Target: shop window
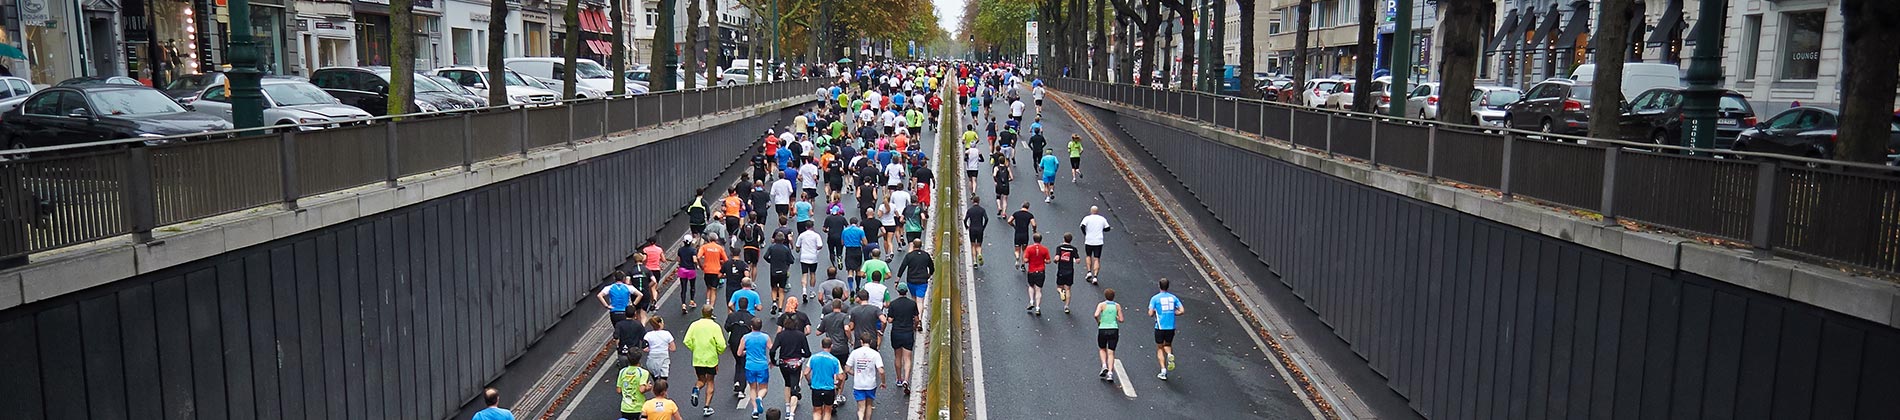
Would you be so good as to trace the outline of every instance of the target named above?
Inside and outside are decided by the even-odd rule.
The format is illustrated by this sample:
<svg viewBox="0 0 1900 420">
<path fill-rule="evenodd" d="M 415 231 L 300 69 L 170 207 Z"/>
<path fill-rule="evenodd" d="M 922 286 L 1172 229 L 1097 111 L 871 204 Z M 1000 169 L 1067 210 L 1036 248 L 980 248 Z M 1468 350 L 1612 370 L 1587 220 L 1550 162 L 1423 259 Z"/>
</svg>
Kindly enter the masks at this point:
<svg viewBox="0 0 1900 420">
<path fill-rule="evenodd" d="M 1781 17 L 1785 35 L 1782 40 L 1779 80 L 1812 80 L 1817 79 L 1821 55 L 1825 12 L 1821 10 L 1786 13 Z"/>
<path fill-rule="evenodd" d="M 1750 15 L 1744 17 L 1743 29 L 1744 35 L 1740 40 L 1743 44 L 1740 50 L 1741 56 L 1739 66 L 1741 70 L 1740 79 L 1745 81 L 1754 79 L 1758 76 L 1759 42 L 1762 21 L 1760 15 Z"/>
</svg>

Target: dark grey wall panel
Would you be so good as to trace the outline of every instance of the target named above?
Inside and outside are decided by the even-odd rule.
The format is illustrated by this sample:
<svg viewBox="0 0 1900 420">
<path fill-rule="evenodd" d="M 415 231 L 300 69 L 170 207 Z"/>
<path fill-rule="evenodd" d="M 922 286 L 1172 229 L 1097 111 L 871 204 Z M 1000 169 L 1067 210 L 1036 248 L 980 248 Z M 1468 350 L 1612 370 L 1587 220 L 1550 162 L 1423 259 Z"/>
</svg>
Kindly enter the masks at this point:
<svg viewBox="0 0 1900 420">
<path fill-rule="evenodd" d="M 1693 274 L 1668 270 L 1363 185 L 1144 121 L 1090 108 L 1099 121 L 1118 123 L 1131 143 L 1157 161 L 1255 255 L 1281 275 L 1281 281 L 1420 413 L 1427 417 L 1451 419 L 1640 418 L 1900 419 L 1900 330 Z"/>
<path fill-rule="evenodd" d="M 708 184 L 749 151 L 760 132 L 782 120 L 783 115 L 767 115 L 542 172 L 48 300 L 0 311 L 0 403 L 9 419 L 124 418 L 205 419 L 413 419 L 445 417 L 474 396 L 629 254 L 682 209 L 695 190 Z"/>
</svg>

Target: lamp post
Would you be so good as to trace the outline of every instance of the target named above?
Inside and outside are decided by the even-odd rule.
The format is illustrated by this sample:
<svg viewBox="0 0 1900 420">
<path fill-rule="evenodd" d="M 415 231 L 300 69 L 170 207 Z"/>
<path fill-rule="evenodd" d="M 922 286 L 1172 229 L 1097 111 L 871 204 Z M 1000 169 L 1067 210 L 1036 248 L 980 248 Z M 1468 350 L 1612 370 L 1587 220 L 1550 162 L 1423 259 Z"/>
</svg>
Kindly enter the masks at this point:
<svg viewBox="0 0 1900 420">
<path fill-rule="evenodd" d="M 1413 66 L 1413 49 L 1416 44 L 1412 39 L 1412 0 L 1396 0 L 1396 12 L 1394 17 L 1393 54 L 1390 66 L 1392 74 L 1391 93 L 1401 96 L 1390 102 L 1390 115 L 1402 117 L 1406 115 L 1407 102 L 1404 98 L 1409 91 L 1408 84 L 1414 73 Z"/>
<path fill-rule="evenodd" d="M 228 4 L 231 24 L 229 46 L 232 69 L 227 74 L 232 104 L 232 115 L 235 128 L 254 128 L 263 126 L 263 118 L 261 113 L 263 106 L 263 98 L 260 85 L 261 75 L 257 69 L 259 62 L 259 54 L 251 32 L 249 0 L 230 0 Z"/>
<path fill-rule="evenodd" d="M 1721 30 L 1705 30 L 1700 33 L 1691 33 L 1697 43 L 1692 57 L 1694 61 L 1683 79 L 1687 86 L 1684 93 L 1683 114 L 1685 121 L 1682 137 L 1683 145 L 1703 149 L 1712 148 L 1721 91 L 1720 85 L 1723 79 L 1719 61 L 1722 51 Z M 1718 22 L 1724 22 L 1728 4 L 1728 0 L 1701 0 L 1698 18 L 1701 22 L 1718 23 L 1708 28 L 1722 28 Z"/>
</svg>

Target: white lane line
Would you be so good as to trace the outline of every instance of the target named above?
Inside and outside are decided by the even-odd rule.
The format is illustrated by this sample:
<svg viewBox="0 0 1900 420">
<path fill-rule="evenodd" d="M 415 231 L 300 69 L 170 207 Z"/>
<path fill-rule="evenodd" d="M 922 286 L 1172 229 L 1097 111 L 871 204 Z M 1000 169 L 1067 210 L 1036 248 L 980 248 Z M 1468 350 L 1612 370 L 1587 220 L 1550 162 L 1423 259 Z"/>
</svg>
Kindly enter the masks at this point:
<svg viewBox="0 0 1900 420">
<path fill-rule="evenodd" d="M 1113 360 L 1113 370 L 1120 388 L 1125 396 L 1131 400 L 1137 398 L 1137 394 L 1131 382 L 1131 378 L 1126 372 L 1121 359 L 1117 358 Z"/>
<path fill-rule="evenodd" d="M 571 418 L 574 412 L 581 404 L 595 386 L 601 382 L 601 375 L 605 374 L 609 367 L 616 364 L 614 356 L 609 356 L 607 360 L 603 361 L 591 375 L 586 384 L 580 390 L 578 395 L 571 401 L 567 403 L 567 406 L 557 418 L 563 419 Z"/>
<path fill-rule="evenodd" d="M 977 309 L 975 300 L 977 279 L 974 269 L 974 259 L 969 241 L 957 238 L 962 254 L 962 263 L 964 294 L 964 308 L 969 324 L 967 329 L 971 351 L 971 370 L 974 374 L 972 387 L 974 404 L 969 408 L 974 411 L 976 420 L 987 420 L 986 381 L 984 371 L 983 350 L 979 317 L 981 311 Z"/>
</svg>

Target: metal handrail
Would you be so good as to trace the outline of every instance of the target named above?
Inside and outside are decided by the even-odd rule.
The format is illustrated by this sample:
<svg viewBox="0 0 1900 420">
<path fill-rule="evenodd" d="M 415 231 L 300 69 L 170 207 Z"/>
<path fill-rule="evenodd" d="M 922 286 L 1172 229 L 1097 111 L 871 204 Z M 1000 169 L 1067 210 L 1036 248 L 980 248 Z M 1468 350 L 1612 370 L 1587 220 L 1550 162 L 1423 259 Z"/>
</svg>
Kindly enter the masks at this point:
<svg viewBox="0 0 1900 420">
<path fill-rule="evenodd" d="M 810 82 L 810 77 L 769 82 L 753 83 L 729 86 L 698 87 L 691 89 L 678 89 L 635 94 L 610 95 L 598 98 L 585 98 L 563 99 L 552 102 L 537 104 L 511 104 L 431 112 L 420 112 L 317 123 L 269 125 L 251 128 L 241 128 L 154 137 L 139 137 L 18 149 L 0 149 L 0 160 L 5 160 L 8 155 L 27 155 L 38 153 L 55 152 L 76 149 L 110 147 L 158 142 L 165 143 L 197 139 L 251 135 L 277 130 L 314 126 L 326 126 L 336 124 L 376 124 L 402 119 L 459 115 L 556 107 L 585 103 L 661 95 L 734 89 L 739 86 Z"/>
</svg>

